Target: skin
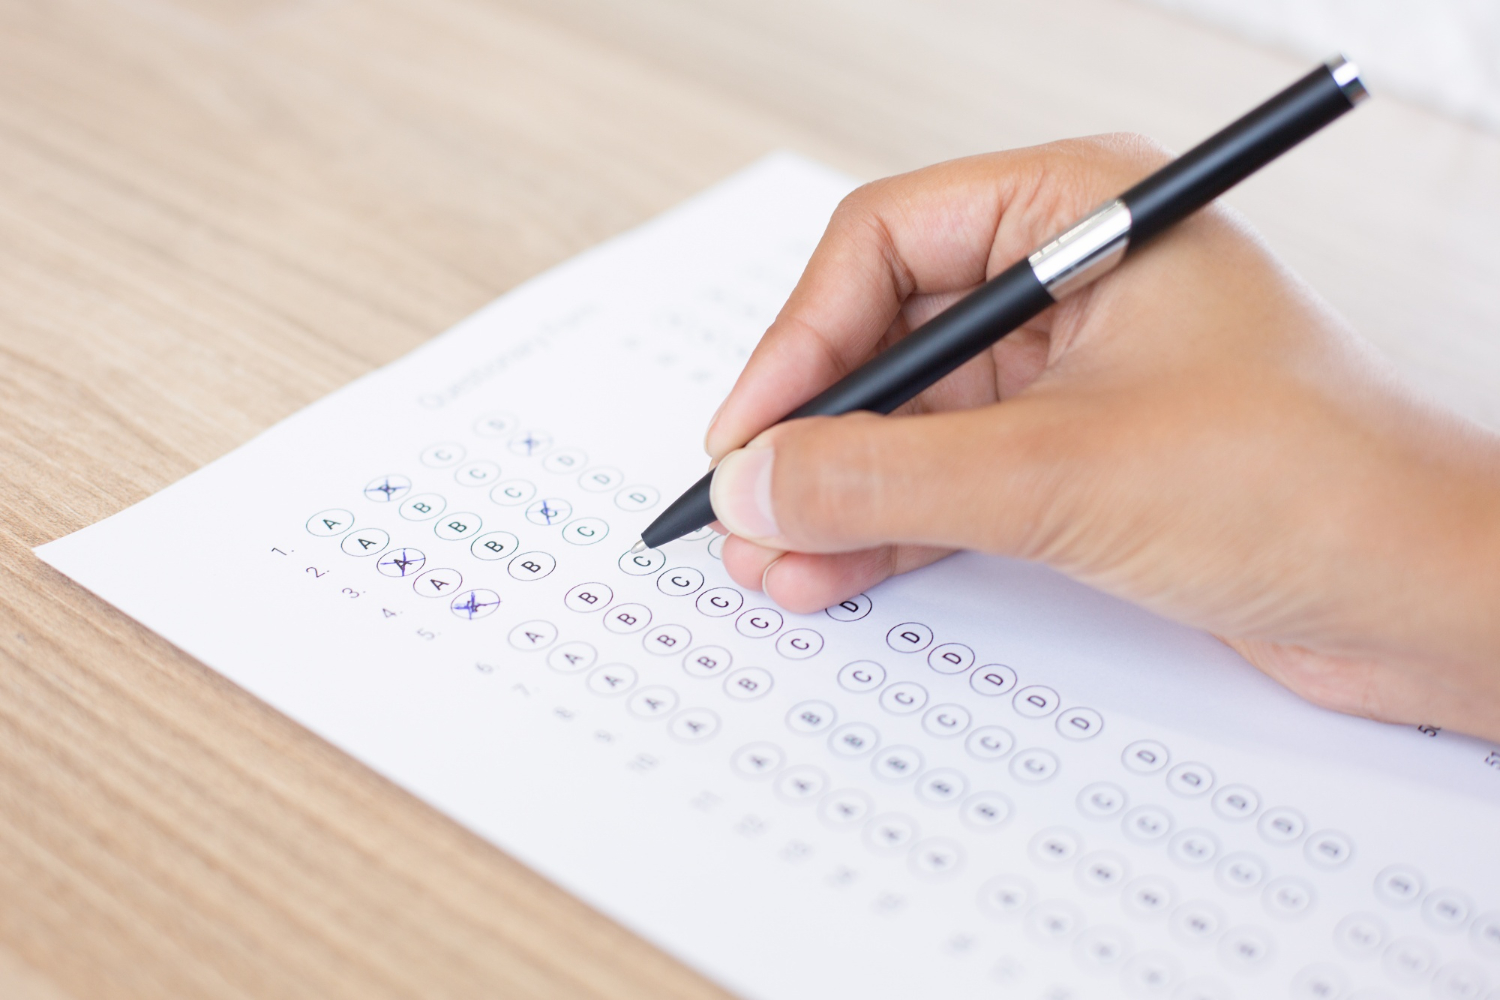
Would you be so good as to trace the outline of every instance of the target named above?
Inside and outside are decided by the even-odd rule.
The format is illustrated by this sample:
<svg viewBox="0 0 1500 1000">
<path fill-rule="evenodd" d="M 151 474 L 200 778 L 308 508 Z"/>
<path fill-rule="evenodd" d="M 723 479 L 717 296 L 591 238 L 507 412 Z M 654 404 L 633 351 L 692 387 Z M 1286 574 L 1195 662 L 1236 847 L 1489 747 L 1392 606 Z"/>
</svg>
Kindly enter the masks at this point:
<svg viewBox="0 0 1500 1000">
<path fill-rule="evenodd" d="M 807 269 L 707 431 L 706 449 L 717 462 L 713 503 L 727 538 L 723 562 L 736 581 L 795 611 L 814 611 L 961 548 L 1037 561 L 1178 621 L 1214 632 L 1271 677 L 1320 705 L 1382 720 L 1437 725 L 1500 740 L 1500 438 L 1422 398 L 1334 312 L 1279 262 L 1240 218 L 1217 204 L 1194 216 L 1097 283 L 1038 317 L 889 417 L 860 414 L 768 425 L 1167 159 L 1163 150 L 1136 136 L 1104 136 L 959 160 L 865 185 L 841 203 Z"/>
</svg>

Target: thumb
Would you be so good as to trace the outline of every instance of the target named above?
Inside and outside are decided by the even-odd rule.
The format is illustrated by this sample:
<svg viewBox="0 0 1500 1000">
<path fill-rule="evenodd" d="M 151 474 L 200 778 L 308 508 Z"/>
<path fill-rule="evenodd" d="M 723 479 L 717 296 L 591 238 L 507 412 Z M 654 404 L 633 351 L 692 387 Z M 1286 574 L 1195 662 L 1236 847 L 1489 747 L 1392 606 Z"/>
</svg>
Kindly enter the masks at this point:
<svg viewBox="0 0 1500 1000">
<path fill-rule="evenodd" d="M 794 421 L 771 428 L 720 462 L 712 484 L 712 505 L 717 516 L 733 534 L 772 549 L 818 553 L 854 551 L 892 542 L 980 550 L 1009 555 L 1029 555 L 1037 546 L 1068 464 L 1041 416 L 1048 408 L 1021 397 L 999 405 L 935 414 L 881 417 L 866 413 Z"/>
</svg>

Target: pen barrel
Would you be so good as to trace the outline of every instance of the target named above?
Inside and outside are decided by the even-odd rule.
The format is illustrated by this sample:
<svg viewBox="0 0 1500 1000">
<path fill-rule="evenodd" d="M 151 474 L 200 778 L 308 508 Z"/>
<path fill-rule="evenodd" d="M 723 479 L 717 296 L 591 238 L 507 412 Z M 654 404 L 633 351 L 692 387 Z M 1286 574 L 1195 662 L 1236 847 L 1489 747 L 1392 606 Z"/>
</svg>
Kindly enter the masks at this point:
<svg viewBox="0 0 1500 1000">
<path fill-rule="evenodd" d="M 1131 218 L 1128 252 L 1134 252 L 1155 236 L 1209 203 L 1235 184 L 1352 109 L 1365 94 L 1353 65 L 1339 58 L 1325 64 L 1124 193 L 1120 199 L 1129 207 Z"/>
<path fill-rule="evenodd" d="M 888 414 L 1054 303 L 1053 298 L 1037 278 L 1028 261 L 1023 259 L 932 319 L 922 327 L 786 416 L 784 420 L 867 411 Z"/>
<path fill-rule="evenodd" d="M 1345 113 L 1367 96 L 1355 66 L 1338 56 L 1098 210 L 941 313 L 908 336 L 782 419 L 787 420 L 865 411 L 888 414 L 1062 298 L 1113 268 L 1122 258 Z M 713 476 L 710 472 L 673 503 L 643 532 L 642 540 L 653 549 L 712 522 L 711 487 Z"/>
</svg>

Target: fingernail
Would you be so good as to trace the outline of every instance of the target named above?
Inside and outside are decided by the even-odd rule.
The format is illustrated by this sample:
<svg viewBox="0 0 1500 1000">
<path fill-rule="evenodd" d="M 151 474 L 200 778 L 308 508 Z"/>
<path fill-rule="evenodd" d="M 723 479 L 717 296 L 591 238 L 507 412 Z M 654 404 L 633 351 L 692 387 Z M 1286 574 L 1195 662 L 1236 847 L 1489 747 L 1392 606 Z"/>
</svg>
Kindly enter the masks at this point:
<svg viewBox="0 0 1500 1000">
<path fill-rule="evenodd" d="M 779 532 L 772 505 L 771 488 L 774 448 L 753 445 L 727 454 L 716 469 L 711 489 L 712 506 L 720 521 L 734 534 L 755 540 L 776 538 Z"/>
<path fill-rule="evenodd" d="M 784 554 L 772 560 L 764 569 L 762 575 L 760 591 L 775 600 L 774 596 L 770 595 L 769 584 L 769 580 L 772 572 L 784 558 Z"/>
<path fill-rule="evenodd" d="M 727 399 L 718 406 L 707 425 L 704 438 L 704 448 L 707 453 L 713 455 L 713 450 L 711 446 L 711 441 L 715 427 L 727 401 Z"/>
</svg>

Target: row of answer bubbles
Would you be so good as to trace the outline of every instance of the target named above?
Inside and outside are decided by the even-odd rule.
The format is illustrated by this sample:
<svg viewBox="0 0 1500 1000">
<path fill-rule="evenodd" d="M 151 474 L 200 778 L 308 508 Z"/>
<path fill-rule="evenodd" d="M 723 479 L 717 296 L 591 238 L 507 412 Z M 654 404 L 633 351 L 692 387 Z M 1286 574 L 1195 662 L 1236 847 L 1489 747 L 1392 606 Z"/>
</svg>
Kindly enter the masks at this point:
<svg viewBox="0 0 1500 1000">
<path fill-rule="evenodd" d="M 755 667 L 744 667 L 731 671 L 732 654 L 720 647 L 706 646 L 689 650 L 682 660 L 686 674 L 699 678 L 722 678 L 723 692 L 733 700 L 748 701 L 762 697 L 774 687 L 774 679 L 768 671 Z M 588 642 L 574 641 L 559 646 L 549 654 L 548 663 L 551 668 L 561 673 L 575 673 L 592 667 L 597 659 L 597 650 Z M 512 628 L 509 641 L 516 649 L 531 650 L 547 648 L 556 640 L 558 633 L 555 626 L 543 620 L 533 620 Z M 643 645 L 649 652 L 659 655 L 673 655 L 689 643 L 691 636 L 682 626 L 665 625 L 649 630 L 643 638 Z"/>
<path fill-rule="evenodd" d="M 1438 967 L 1439 957 L 1437 949 L 1422 939 L 1410 936 L 1398 938 L 1393 935 L 1385 921 L 1377 914 L 1357 911 L 1344 917 L 1335 928 L 1333 937 L 1335 945 L 1346 955 L 1359 960 L 1381 959 L 1391 975 L 1399 980 L 1420 979 Z M 1437 991 L 1439 996 L 1482 996 L 1487 979 L 1481 971 L 1460 962 L 1449 965 L 1449 977 L 1456 982 L 1445 985 L 1450 992 Z M 1481 954 L 1493 957 L 1495 953 L 1486 949 L 1483 928 L 1494 928 L 1500 921 L 1500 914 L 1491 913 L 1476 922 L 1472 942 Z M 1469 993 L 1455 991 L 1458 979 L 1479 989 Z"/>
<path fill-rule="evenodd" d="M 845 690 L 858 694 L 880 690 L 879 700 L 883 709 L 894 714 L 911 714 L 922 710 L 928 703 L 929 693 L 926 687 L 913 681 L 899 681 L 886 685 L 887 671 L 883 665 L 872 659 L 850 662 L 838 672 L 837 681 Z M 991 697 L 1015 691 L 1017 685 L 1015 671 L 1002 664 L 987 664 L 970 670 L 970 686 L 976 693 Z M 1057 732 L 1071 740 L 1091 739 L 1103 730 L 1103 718 L 1091 708 L 1075 707 L 1060 713 L 1056 721 Z M 1059 699 L 1055 691 L 1041 686 L 1033 686 L 1017 691 L 1012 702 L 1018 714 L 1032 719 L 1055 713 Z M 945 732 L 955 735 L 967 726 L 949 726 L 946 730 L 928 728 L 935 735 Z M 971 662 L 974 656 L 970 653 L 964 654 L 952 653 Z M 968 710 L 952 706 L 957 711 L 968 717 Z"/>
<path fill-rule="evenodd" d="M 847 758 L 869 755 L 881 744 L 878 730 L 867 723 L 858 722 L 835 728 L 838 718 L 837 708 L 825 701 L 809 700 L 795 705 L 786 716 L 787 727 L 797 735 L 812 736 L 831 732 L 828 745 L 835 754 Z M 1056 755 L 1042 748 L 1030 748 L 1016 753 L 1009 767 L 1015 779 L 1028 784 L 1044 783 L 1056 775 L 1060 764 Z M 1013 734 L 999 726 L 985 725 L 974 730 L 965 741 L 965 749 L 974 758 L 984 761 L 996 760 L 1009 756 L 1015 745 Z M 913 776 L 921 770 L 922 755 L 914 747 L 884 747 L 872 756 L 872 766 L 877 774 L 891 781 Z M 934 708 L 924 718 L 924 728 L 933 735 L 956 736 L 968 725 L 968 712 L 959 705 L 941 705 Z"/>
<path fill-rule="evenodd" d="M 1066 827 L 1054 827 L 1038 832 L 1029 843 L 1029 855 L 1042 868 L 1064 867 L 1079 862 L 1074 874 L 1082 887 L 1094 895 L 1112 893 L 1126 882 L 1130 871 L 1127 860 L 1110 850 L 1085 854 L 1081 836 Z M 1260 889 L 1265 912 L 1276 919 L 1289 921 L 1301 918 L 1312 908 L 1316 894 L 1308 882 L 1293 875 L 1267 879 L 1264 864 L 1250 855 L 1234 854 L 1223 859 L 1216 872 L 1221 886 L 1241 895 Z M 1207 867 L 1218 855 L 1218 842 L 1212 833 L 1204 830 L 1184 830 L 1170 840 L 1167 856 L 1180 867 L 1191 870 Z M 1148 902 L 1154 907 L 1168 906 L 1174 891 L 1163 878 L 1152 877 L 1152 895 L 1133 894 L 1123 901 L 1127 907 L 1145 916 Z M 1246 881 L 1247 871 L 1253 877 Z"/>
<path fill-rule="evenodd" d="M 714 736 L 721 723 L 717 714 L 706 708 L 694 707 L 673 714 L 679 703 L 677 691 L 665 685 L 638 686 L 638 671 L 626 664 L 610 664 L 594 668 L 586 675 L 584 682 L 587 689 L 596 695 L 623 698 L 627 709 L 635 717 L 647 720 L 669 719 L 668 730 L 673 737 L 686 742 L 700 742 Z"/>
<path fill-rule="evenodd" d="M 1309 824 L 1301 812 L 1289 807 L 1276 807 L 1261 811 L 1260 795 L 1247 785 L 1231 784 L 1217 788 L 1211 800 L 1214 811 L 1222 818 L 1231 822 L 1247 821 L 1258 816 L 1257 827 L 1265 842 L 1279 846 L 1302 844 L 1305 857 L 1314 867 L 1325 870 L 1341 869 L 1350 861 L 1354 852 L 1353 843 L 1347 835 L 1335 830 L 1321 830 L 1309 833 Z M 1172 754 L 1160 741 L 1137 740 L 1125 748 L 1120 759 L 1127 771 L 1145 776 L 1163 773 L 1166 786 L 1176 796 L 1192 799 L 1206 795 L 1216 788 L 1216 774 L 1204 763 L 1189 761 L 1170 766 Z"/>
<path fill-rule="evenodd" d="M 1170 996 L 1184 1000 L 1216 1000 L 1231 995 L 1224 984 L 1214 979 L 1196 978 L 1183 982 L 1181 966 L 1174 956 L 1153 950 L 1132 954 L 1131 937 L 1124 929 L 1101 925 L 1087 928 L 1081 908 L 1061 899 L 1040 899 L 1033 884 L 1022 876 L 1007 874 L 983 882 L 978 893 L 978 908 L 988 916 L 1002 921 L 1019 920 L 1032 940 L 1042 947 L 1070 947 L 1078 964 L 1096 973 L 1119 968 L 1127 992 L 1133 996 Z M 1254 972 L 1268 963 L 1272 955 L 1271 935 L 1251 925 L 1230 928 L 1219 909 L 1207 901 L 1191 900 L 1173 908 L 1168 923 L 1174 936 L 1184 943 L 1199 947 L 1217 942 L 1220 959 L 1226 967 L 1236 973 Z M 1172 908 L 1173 892 L 1159 879 L 1148 877 L 1131 882 L 1125 891 L 1126 911 L 1140 919 L 1151 919 Z M 1108 860 L 1091 859 L 1099 870 L 1108 870 Z M 1133 898 L 1145 901 L 1142 910 L 1128 904 Z"/>
<path fill-rule="evenodd" d="M 554 440 L 549 432 L 534 428 L 507 434 L 515 428 L 513 420 L 506 418 L 497 422 L 482 420 L 475 425 L 476 434 L 491 439 L 506 437 L 505 450 L 516 456 L 524 458 L 552 458 L 551 453 L 569 456 L 564 463 L 554 464 L 553 471 L 576 471 L 585 461 L 584 453 L 576 449 L 563 449 L 553 453 Z M 428 468 L 441 469 L 453 467 L 464 461 L 468 454 L 467 448 L 458 441 L 442 441 L 423 448 L 418 455 L 419 462 Z M 496 431 L 496 427 L 504 425 L 505 431 Z"/>
<path fill-rule="evenodd" d="M 1086 927 L 1081 909 L 1063 900 L 1044 900 L 1031 904 L 1036 893 L 1025 879 L 1015 876 L 1002 876 L 985 884 L 980 891 L 980 910 L 999 919 L 1020 918 L 1028 934 L 1042 947 L 1072 947 L 1076 962 L 1095 973 L 1122 967 L 1130 984 L 1157 984 L 1164 990 L 1173 986 L 1180 973 L 1175 958 L 1156 952 L 1142 954 L 1143 965 L 1132 975 L 1131 938 L 1124 930 L 1106 925 Z M 1268 965 L 1274 952 L 1272 935 L 1260 928 L 1245 925 L 1226 928 L 1222 915 L 1210 902 L 1188 901 L 1174 911 L 1168 923 L 1179 940 L 1198 947 L 1218 942 L 1217 954 L 1224 966 L 1235 973 L 1255 972 Z M 1219 982 L 1199 979 L 1185 984 L 1173 997 L 1220 998 L 1230 995 Z M 1160 991 L 1145 995 L 1167 995 Z"/>
<path fill-rule="evenodd" d="M 389 548 L 391 536 L 381 528 L 364 528 L 347 533 L 340 543 L 345 554 L 357 557 L 379 556 L 375 564 L 382 575 L 399 578 L 419 575 L 428 558 L 423 550 L 413 547 Z M 551 554 L 540 551 L 532 551 L 513 558 L 508 565 L 508 573 L 515 579 L 526 582 L 543 578 L 554 570 L 557 562 Z M 474 539 L 469 549 L 475 557 L 488 562 L 511 556 L 519 546 L 519 540 L 512 533 L 500 531 L 484 534 Z M 439 526 L 440 536 L 456 539 L 469 531 L 478 530 L 477 520 L 470 524 L 454 519 L 452 527 Z M 444 573 L 457 573 L 455 569 Z"/>
<path fill-rule="evenodd" d="M 654 505 L 660 494 L 652 487 L 641 485 L 620 489 L 625 479 L 624 474 L 616 468 L 600 466 L 588 469 L 577 476 L 576 483 L 584 491 L 594 493 L 617 491 L 616 502 L 622 509 L 639 510 Z M 528 491 L 534 495 L 535 487 L 529 480 L 520 477 L 500 482 L 502 471 L 499 465 L 488 461 L 472 463 L 459 467 L 453 478 L 462 485 L 480 487 L 496 484 L 491 499 L 502 505 L 514 505 L 520 492 Z M 572 472 L 572 462 L 568 453 L 557 452 L 542 463 L 545 470 L 555 472 Z"/>
<path fill-rule="evenodd" d="M 378 503 L 399 502 L 402 516 L 412 520 L 422 520 L 441 513 L 446 505 L 446 498 L 434 493 L 412 494 L 413 481 L 405 475 L 392 474 L 377 477 L 366 484 L 363 491 L 366 498 Z M 535 483 L 525 478 L 501 479 L 501 466 L 491 462 L 475 462 L 460 467 L 454 474 L 455 481 L 463 487 L 490 487 L 489 499 L 497 505 L 509 507 L 529 503 L 538 493 Z M 578 476 L 577 485 L 589 493 L 603 493 L 614 491 L 614 505 L 628 512 L 643 511 L 655 506 L 660 500 L 660 492 L 654 487 L 640 483 L 622 487 L 624 476 L 617 468 L 601 467 L 587 470 Z"/>
<path fill-rule="evenodd" d="M 919 622 L 903 622 L 891 627 L 885 637 L 887 646 L 898 653 L 913 654 L 925 652 L 928 666 L 937 673 L 947 675 L 968 674 L 971 690 L 988 698 L 1015 693 L 1011 703 L 1019 715 L 1036 719 L 1052 716 L 1061 708 L 1061 697 L 1056 691 L 1043 685 L 1033 685 L 1017 690 L 1019 684 L 1015 669 L 995 662 L 975 667 L 978 658 L 972 647 L 958 642 L 946 642 L 934 645 L 935 637 L 931 627 Z M 1092 708 L 1074 707 L 1059 713 L 1055 724 L 1060 735 L 1074 741 L 1092 739 L 1102 732 L 1105 720 Z M 829 616 L 841 621 L 859 621 L 870 613 L 872 604 L 867 595 L 862 594 L 826 609 Z M 861 661 L 871 668 L 870 676 L 878 672 L 881 681 L 851 686 L 846 675 L 840 675 L 840 681 L 849 690 L 868 690 L 884 682 L 884 668 L 872 661 Z"/>
<path fill-rule="evenodd" d="M 906 855 L 912 873 L 924 879 L 945 878 L 958 872 L 966 861 L 962 846 L 949 838 L 920 839 L 920 825 L 914 818 L 898 812 L 877 813 L 873 798 L 860 788 L 833 789 L 828 775 L 821 768 L 806 764 L 786 766 L 786 753 L 774 743 L 762 742 L 742 747 L 731 756 L 731 765 L 737 774 L 748 779 L 769 779 L 774 794 L 787 804 L 813 806 L 820 820 L 833 829 L 858 831 L 869 850 L 882 855 Z M 958 811 L 965 824 L 976 830 L 992 829 L 1004 823 L 1011 811 L 1008 798 L 997 792 L 979 792 L 963 799 Z"/>
<path fill-rule="evenodd" d="M 617 491 L 616 502 L 622 509 L 633 510 L 645 509 L 659 500 L 659 494 L 653 487 L 638 485 L 621 490 L 626 476 L 618 469 L 606 466 L 588 468 L 577 476 L 576 484 L 586 492 L 599 493 Z M 475 487 L 494 486 L 492 500 L 503 505 L 514 505 L 521 493 L 528 490 L 534 495 L 535 487 L 529 480 L 518 478 L 501 481 L 502 467 L 492 461 L 477 461 L 462 465 L 454 472 L 454 480 L 462 486 Z M 556 452 L 542 463 L 546 472 L 571 473 L 578 453 Z M 383 493 L 391 479 L 404 481 L 405 477 L 387 477 L 370 484 Z"/>
<path fill-rule="evenodd" d="M 597 695 L 608 697 L 622 696 L 628 711 L 638 718 L 647 720 L 669 718 L 668 729 L 672 736 L 685 742 L 699 742 L 714 736 L 721 723 L 717 714 L 706 708 L 695 707 L 677 711 L 680 701 L 677 691 L 669 686 L 660 684 L 639 686 L 639 673 L 630 664 L 616 663 L 597 666 L 598 651 L 591 643 L 574 640 L 555 645 L 559 635 L 557 627 L 548 620 L 535 619 L 513 626 L 507 638 L 513 648 L 528 652 L 548 649 L 547 665 L 559 673 L 584 675 L 587 689 Z"/>
<path fill-rule="evenodd" d="M 451 542 L 475 537 L 471 551 L 478 559 L 494 560 L 509 554 L 519 543 L 513 533 L 502 531 L 479 535 L 484 524 L 480 515 L 468 511 L 440 517 L 434 525 L 434 535 Z M 602 539 L 608 532 L 608 525 L 598 518 L 579 518 L 565 525 L 562 534 L 564 539 L 576 545 L 590 545 Z M 424 495 L 407 502 L 412 505 L 410 520 L 423 520 L 437 517 L 443 504 L 442 498 L 435 495 Z M 558 511 L 544 502 L 535 513 L 528 511 L 528 519 L 539 524 L 547 524 L 557 519 Z M 374 538 L 387 537 L 381 529 L 363 529 L 370 537 L 354 539 L 368 554 Z"/>
<path fill-rule="evenodd" d="M 540 429 L 519 430 L 515 416 L 509 413 L 496 413 L 481 417 L 472 425 L 476 434 L 487 439 L 506 438 L 506 451 L 523 458 L 540 459 L 543 471 L 561 475 L 577 474 L 577 484 L 587 492 L 601 493 L 619 489 L 626 479 L 622 471 L 610 466 L 588 466 L 586 452 L 577 448 L 554 449 L 552 435 Z M 429 446 L 420 453 L 419 460 L 429 468 L 446 468 L 459 465 L 468 454 L 462 443 L 450 441 Z M 455 475 L 458 482 L 475 486 L 486 485 L 499 476 L 499 467 L 491 462 L 481 461 L 462 466 Z M 626 509 L 645 509 L 659 500 L 659 495 L 652 487 L 634 487 L 635 496 L 617 496 L 617 502 Z"/>
<path fill-rule="evenodd" d="M 426 568 L 428 557 L 421 549 L 407 546 L 390 548 L 390 535 L 382 529 L 370 527 L 349 531 L 354 517 L 342 509 L 331 509 L 312 516 L 307 523 L 309 532 L 325 536 L 336 535 L 335 528 L 341 528 L 347 532 L 340 541 L 340 550 L 356 558 L 375 557 L 376 570 L 383 576 L 400 579 L 411 579 L 413 591 L 424 598 L 449 598 L 449 608 L 455 616 L 469 620 L 487 617 L 499 607 L 501 599 L 495 591 L 485 588 L 460 591 L 464 577 L 459 570 L 446 567 Z M 547 553 L 531 552 L 513 558 L 507 569 L 513 578 L 524 581 L 539 579 L 555 568 L 555 560 Z M 472 527 L 457 521 L 459 527 L 454 531 L 467 531 Z"/>
<path fill-rule="evenodd" d="M 783 631 L 785 620 L 781 612 L 773 608 L 759 607 L 741 610 L 745 602 L 743 593 L 731 587 L 715 587 L 704 590 L 705 580 L 702 572 L 692 567 L 662 568 L 666 558 L 656 549 L 637 553 L 628 551 L 619 558 L 620 569 L 630 575 L 640 577 L 655 574 L 657 590 L 669 597 L 694 597 L 694 604 L 699 613 L 712 618 L 723 618 L 735 615 L 734 627 L 740 635 L 751 639 L 777 636 L 775 647 L 779 654 L 789 659 L 802 660 L 816 656 L 824 647 L 824 636 L 815 630 L 803 627 Z M 614 592 L 606 583 L 592 583 L 579 586 L 595 597 L 608 593 L 611 600 Z"/>
<path fill-rule="evenodd" d="M 482 530 L 484 522 L 480 514 L 473 512 L 443 513 L 448 503 L 441 494 L 426 493 L 413 496 L 401 502 L 397 511 L 404 519 L 417 522 L 434 520 L 433 532 L 436 536 L 447 541 L 458 541 L 476 537 Z M 549 498 L 531 503 L 524 511 L 526 521 L 541 527 L 549 527 L 562 524 L 562 537 L 572 544 L 583 546 L 594 544 L 606 537 L 609 531 L 609 524 L 596 516 L 571 519 L 573 511 L 572 503 L 560 498 Z"/>
</svg>

